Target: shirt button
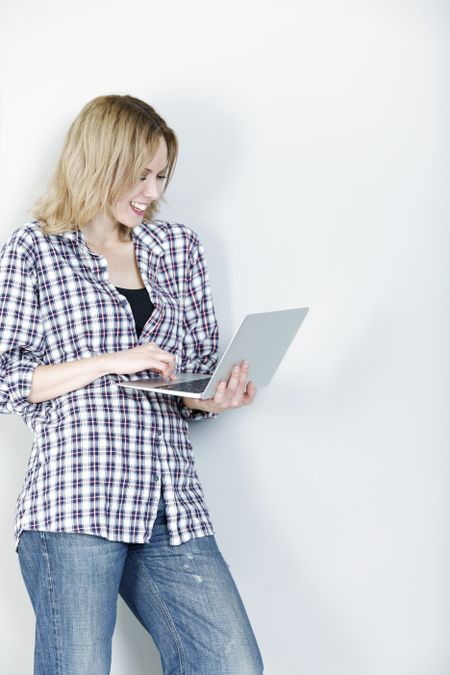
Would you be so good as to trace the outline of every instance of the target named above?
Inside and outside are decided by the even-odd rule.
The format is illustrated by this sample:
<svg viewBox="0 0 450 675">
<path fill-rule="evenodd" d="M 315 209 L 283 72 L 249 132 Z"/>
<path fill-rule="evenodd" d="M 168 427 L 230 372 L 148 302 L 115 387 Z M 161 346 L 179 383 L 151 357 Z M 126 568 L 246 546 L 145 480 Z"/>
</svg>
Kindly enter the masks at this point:
<svg viewBox="0 0 450 675">
<path fill-rule="evenodd" d="M 161 477 L 157 474 L 154 474 L 154 480 L 157 482 L 159 482 L 160 478 Z"/>
</svg>

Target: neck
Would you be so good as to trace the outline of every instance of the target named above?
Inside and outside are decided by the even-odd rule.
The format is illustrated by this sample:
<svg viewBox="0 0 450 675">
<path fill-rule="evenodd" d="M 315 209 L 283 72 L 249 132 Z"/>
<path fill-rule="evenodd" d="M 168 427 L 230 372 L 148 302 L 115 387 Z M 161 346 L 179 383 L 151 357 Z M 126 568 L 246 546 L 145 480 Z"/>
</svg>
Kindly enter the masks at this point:
<svg viewBox="0 0 450 675">
<path fill-rule="evenodd" d="M 124 238 L 120 230 L 120 225 L 117 221 L 113 221 L 103 214 L 99 214 L 81 228 L 85 236 L 86 242 L 99 247 L 108 247 L 126 241 L 131 241 L 131 237 Z"/>
</svg>

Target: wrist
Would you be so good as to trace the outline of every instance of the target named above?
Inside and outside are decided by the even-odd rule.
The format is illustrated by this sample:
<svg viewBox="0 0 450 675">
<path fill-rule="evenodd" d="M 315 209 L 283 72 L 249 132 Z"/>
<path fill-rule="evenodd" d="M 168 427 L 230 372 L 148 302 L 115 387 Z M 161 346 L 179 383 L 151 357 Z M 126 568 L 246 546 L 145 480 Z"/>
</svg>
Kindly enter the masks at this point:
<svg viewBox="0 0 450 675">
<path fill-rule="evenodd" d="M 108 357 L 110 356 L 106 353 L 91 357 L 91 358 L 96 364 L 96 370 L 98 375 L 96 376 L 101 377 L 114 372 L 113 371 L 111 365 L 111 361 Z"/>
<path fill-rule="evenodd" d="M 204 403 L 202 399 L 197 399 L 185 397 L 184 396 L 182 400 L 184 405 L 188 408 L 192 410 L 199 410 L 204 411 L 205 407 Z"/>
</svg>

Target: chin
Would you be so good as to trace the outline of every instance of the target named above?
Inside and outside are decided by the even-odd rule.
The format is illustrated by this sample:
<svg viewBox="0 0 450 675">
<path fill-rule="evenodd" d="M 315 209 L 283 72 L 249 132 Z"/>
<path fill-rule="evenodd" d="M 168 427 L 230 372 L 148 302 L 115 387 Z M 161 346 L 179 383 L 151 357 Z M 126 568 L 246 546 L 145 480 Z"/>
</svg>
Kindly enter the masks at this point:
<svg viewBox="0 0 450 675">
<path fill-rule="evenodd" d="M 132 228 L 136 227 L 141 224 L 144 216 L 138 217 L 140 216 L 131 217 L 127 216 L 129 217 L 122 218 L 119 222 L 124 225 L 130 228 Z"/>
</svg>

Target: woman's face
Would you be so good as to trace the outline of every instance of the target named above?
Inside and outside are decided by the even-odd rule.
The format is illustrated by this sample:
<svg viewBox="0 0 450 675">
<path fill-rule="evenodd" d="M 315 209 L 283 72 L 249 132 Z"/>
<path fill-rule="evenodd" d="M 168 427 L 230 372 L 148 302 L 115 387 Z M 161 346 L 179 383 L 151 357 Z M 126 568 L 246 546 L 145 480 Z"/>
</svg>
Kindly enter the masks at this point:
<svg viewBox="0 0 450 675">
<path fill-rule="evenodd" d="M 167 155 L 167 146 L 165 140 L 161 136 L 158 148 L 154 156 L 145 166 L 143 170 L 142 175 L 136 185 L 121 196 L 119 200 L 113 205 L 112 212 L 117 221 L 129 227 L 135 227 L 141 223 L 144 213 L 150 203 L 158 199 L 162 194 L 166 168 L 168 160 Z"/>
</svg>

